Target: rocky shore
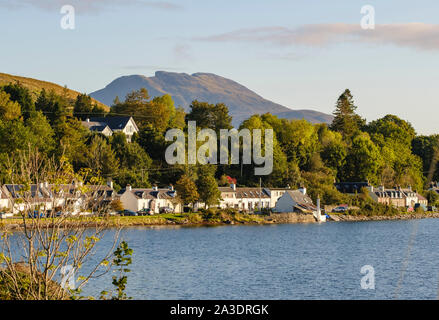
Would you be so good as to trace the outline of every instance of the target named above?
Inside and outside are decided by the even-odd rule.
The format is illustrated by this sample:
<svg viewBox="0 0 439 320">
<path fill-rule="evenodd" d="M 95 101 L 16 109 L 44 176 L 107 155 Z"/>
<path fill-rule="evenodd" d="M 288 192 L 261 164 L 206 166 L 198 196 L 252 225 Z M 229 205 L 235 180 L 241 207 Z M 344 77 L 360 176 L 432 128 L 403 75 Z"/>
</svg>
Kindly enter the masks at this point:
<svg viewBox="0 0 439 320">
<path fill-rule="evenodd" d="M 160 226 L 169 227 L 186 226 L 190 227 L 205 226 L 238 225 L 257 225 L 280 224 L 311 223 L 316 222 L 313 216 L 309 214 L 285 213 L 260 216 L 262 215 L 245 215 L 231 216 L 229 215 L 209 220 L 203 220 L 199 215 L 171 216 L 166 217 L 160 216 L 132 217 L 113 217 L 109 219 L 96 218 L 78 219 L 66 219 L 64 227 L 78 227 L 78 222 L 82 227 L 86 227 L 104 226 L 109 228 L 130 227 L 149 227 Z M 348 222 L 371 221 L 404 220 L 434 218 L 439 218 L 439 213 L 406 213 L 408 214 L 367 216 L 360 214 L 356 215 L 330 214 L 331 218 L 327 221 L 334 222 Z M 19 219 L 7 219 L 0 222 L 0 230 L 21 230 L 23 227 L 23 222 Z M 43 225 L 52 224 L 50 220 L 43 221 Z"/>
<path fill-rule="evenodd" d="M 351 222 L 360 221 L 375 221 L 398 220 L 407 220 L 418 219 L 435 218 L 439 218 L 439 213 L 406 213 L 408 214 L 390 215 L 385 215 L 369 216 L 358 214 L 360 215 L 330 215 L 333 221 L 337 221 L 341 222 L 346 221 L 353 221 Z"/>
</svg>

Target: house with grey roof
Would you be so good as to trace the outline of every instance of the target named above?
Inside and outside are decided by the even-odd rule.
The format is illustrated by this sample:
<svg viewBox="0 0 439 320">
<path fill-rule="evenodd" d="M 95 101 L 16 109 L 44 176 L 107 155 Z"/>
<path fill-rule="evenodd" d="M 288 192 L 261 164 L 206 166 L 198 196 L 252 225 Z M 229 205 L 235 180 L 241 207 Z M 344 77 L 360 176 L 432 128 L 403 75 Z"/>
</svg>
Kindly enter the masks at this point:
<svg viewBox="0 0 439 320">
<path fill-rule="evenodd" d="M 123 132 L 126 136 L 129 143 L 133 135 L 133 134 L 138 132 L 139 130 L 133 118 L 129 116 L 108 116 L 106 117 L 95 117 L 87 118 L 86 121 L 82 121 L 82 124 L 90 130 L 96 132 L 109 136 L 116 132 Z"/>
<path fill-rule="evenodd" d="M 317 206 L 314 205 L 312 200 L 306 193 L 306 188 L 303 187 L 297 190 L 287 190 L 279 199 L 274 207 L 273 212 L 282 213 L 292 213 L 294 212 L 308 214 L 316 214 L 318 210 Z"/>
<path fill-rule="evenodd" d="M 224 187 L 219 187 L 219 191 L 221 192 L 220 208 L 232 208 L 246 212 L 253 212 L 260 209 L 269 209 L 274 208 L 279 198 L 290 189 L 290 187 L 284 188 L 237 187 L 235 183 L 231 183 L 230 186 Z"/>
<path fill-rule="evenodd" d="M 370 187 L 370 185 L 368 181 L 363 181 L 361 182 L 335 182 L 334 185 L 337 190 L 342 193 L 349 194 L 357 194 L 361 193 L 362 188 L 366 188 Z"/>
<path fill-rule="evenodd" d="M 118 196 L 125 209 L 136 212 L 145 209 L 150 209 L 154 213 L 159 213 L 161 209 L 166 208 L 172 209 L 176 213 L 182 212 L 181 204 L 177 196 L 177 191 L 171 186 L 164 189 L 159 189 L 158 187 L 148 188 L 133 188 L 129 185 L 119 191 Z"/>
<path fill-rule="evenodd" d="M 399 186 L 392 188 L 386 188 L 382 185 L 383 186 L 377 187 L 369 186 L 368 188 L 370 197 L 375 201 L 382 204 L 395 206 L 396 207 L 408 207 L 406 208 L 414 207 L 415 204 L 420 203 L 425 203 L 424 198 L 410 187 L 406 188 L 402 188 Z"/>
<path fill-rule="evenodd" d="M 37 210 L 46 211 L 61 208 L 73 214 L 79 213 L 85 210 L 94 210 L 101 209 L 110 204 L 113 200 L 117 199 L 117 195 L 114 191 L 111 185 L 82 185 L 82 183 L 62 184 L 55 185 L 44 182 L 36 184 L 31 184 L 28 188 L 20 184 L 5 184 L 0 187 L 0 209 L 14 214 L 30 210 Z"/>
<path fill-rule="evenodd" d="M 112 136 L 113 132 L 109 126 L 105 123 L 104 122 L 90 121 L 91 120 L 87 118 L 86 121 L 82 121 L 82 124 L 91 131 L 100 133 L 108 137 L 111 136 Z"/>
</svg>

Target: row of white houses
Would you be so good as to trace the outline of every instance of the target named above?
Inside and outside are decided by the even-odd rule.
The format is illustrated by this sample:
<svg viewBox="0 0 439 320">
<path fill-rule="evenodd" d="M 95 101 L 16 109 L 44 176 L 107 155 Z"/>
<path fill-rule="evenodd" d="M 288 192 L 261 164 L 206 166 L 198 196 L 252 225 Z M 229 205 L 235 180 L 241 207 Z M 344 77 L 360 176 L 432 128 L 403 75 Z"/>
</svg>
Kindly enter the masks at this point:
<svg viewBox="0 0 439 320">
<path fill-rule="evenodd" d="M 26 186 L 19 184 L 5 184 L 0 187 L 0 212 L 7 212 L 15 214 L 26 211 L 32 210 L 49 211 L 47 210 L 66 211 L 72 214 L 77 214 L 84 211 L 97 210 L 104 205 L 109 203 L 118 197 L 111 185 L 84 185 L 81 183 L 76 183 L 60 185 L 54 185 L 46 182 Z"/>
<path fill-rule="evenodd" d="M 15 184 L 7 184 L 0 186 L 0 212 L 10 212 L 14 214 L 32 209 L 44 211 L 51 210 L 57 210 L 67 211 L 75 214 L 85 211 L 93 211 L 93 206 L 98 207 L 119 199 L 124 208 L 136 212 L 147 208 L 153 213 L 158 213 L 166 208 L 176 213 L 182 212 L 183 208 L 177 195 L 177 191 L 171 186 L 167 188 L 133 188 L 129 185 L 115 193 L 111 180 L 107 185 L 88 185 L 84 186 L 80 183 L 68 185 L 54 185 L 47 183 L 33 184 L 27 187 Z M 293 212 L 298 211 L 312 213 L 317 209 L 313 204 L 311 199 L 306 193 L 306 188 L 294 190 L 287 188 L 263 188 L 237 187 L 234 183 L 227 187 L 220 187 L 221 197 L 219 205 L 215 206 L 223 209 L 232 208 L 244 212 L 255 212 L 264 209 L 271 209 L 276 212 Z M 204 208 L 204 204 L 199 202 L 195 204 L 195 209 Z"/>
<path fill-rule="evenodd" d="M 278 212 L 290 212 L 299 211 L 312 213 L 318 209 L 313 204 L 311 198 L 306 193 L 306 188 L 302 188 L 297 190 L 293 190 L 286 188 L 247 188 L 236 187 L 235 183 L 227 187 L 220 187 L 221 199 L 218 207 L 225 209 L 230 208 L 245 212 L 254 212 L 263 209 L 271 209 Z M 183 209 L 175 191 L 172 186 L 165 189 L 153 188 L 134 188 L 128 186 L 119 192 L 118 196 L 125 209 L 133 211 L 138 211 L 149 208 L 152 212 L 157 213 L 164 208 L 168 208 L 177 213 L 182 212 Z M 195 205 L 195 209 L 204 208 L 204 204 L 199 202 Z"/>
</svg>

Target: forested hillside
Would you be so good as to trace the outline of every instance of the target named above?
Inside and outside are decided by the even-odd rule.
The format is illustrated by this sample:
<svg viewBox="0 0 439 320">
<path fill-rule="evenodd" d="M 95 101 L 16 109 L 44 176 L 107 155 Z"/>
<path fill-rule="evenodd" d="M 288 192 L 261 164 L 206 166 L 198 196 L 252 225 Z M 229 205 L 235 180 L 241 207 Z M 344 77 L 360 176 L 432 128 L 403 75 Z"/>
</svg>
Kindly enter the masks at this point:
<svg viewBox="0 0 439 320">
<path fill-rule="evenodd" d="M 80 93 L 73 102 L 65 92 L 58 93 L 53 90 L 42 90 L 35 98 L 30 89 L 20 83 L 10 83 L 0 88 L 0 183 L 9 183 L 8 170 L 13 170 L 16 154 L 40 151 L 44 157 L 53 157 L 58 161 L 63 159 L 76 171 L 87 171 L 89 179 L 104 181 L 111 176 L 117 189 L 130 185 L 137 187 L 176 185 L 179 189 L 189 188 L 201 198 L 208 202 L 210 197 L 215 197 L 217 186 L 227 184 L 227 176 L 237 179 L 238 185 L 247 186 L 259 186 L 259 177 L 254 175 L 253 165 L 168 165 L 164 159 L 165 151 L 170 142 L 165 142 L 164 134 L 170 128 L 186 129 L 187 120 L 196 120 L 198 128 L 211 128 L 217 132 L 221 129 L 231 128 L 232 118 L 226 105 L 221 103 L 213 104 L 194 100 L 187 113 L 181 108 L 176 108 L 170 95 L 150 98 L 146 88 L 131 92 L 122 101 L 116 100 L 109 113 L 86 95 Z M 305 120 L 290 120 L 279 118 L 269 113 L 252 116 L 242 122 L 240 128 L 257 129 L 272 128 L 275 134 L 274 149 L 274 169 L 271 175 L 262 177 L 263 187 L 292 187 L 307 186 L 312 197 L 320 195 L 325 203 L 337 203 L 345 198 L 333 186 L 334 181 L 368 181 L 372 184 L 392 187 L 396 185 L 410 186 L 421 192 L 427 179 L 439 179 L 436 163 L 439 136 L 418 136 L 410 123 L 392 114 L 370 122 L 357 115 L 355 103 L 350 91 L 346 89 L 336 101 L 333 124 L 313 124 Z M 91 132 L 82 125 L 81 120 L 94 115 L 133 115 L 140 132 L 134 135 L 132 143 L 128 144 L 122 132 L 107 137 Z"/>
</svg>

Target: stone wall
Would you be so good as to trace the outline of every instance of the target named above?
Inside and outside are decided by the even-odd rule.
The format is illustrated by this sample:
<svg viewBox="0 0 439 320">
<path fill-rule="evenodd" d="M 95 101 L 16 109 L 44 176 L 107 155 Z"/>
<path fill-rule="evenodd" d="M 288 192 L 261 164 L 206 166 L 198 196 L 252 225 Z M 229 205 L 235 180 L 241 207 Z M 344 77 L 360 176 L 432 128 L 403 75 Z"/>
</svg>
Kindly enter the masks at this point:
<svg viewBox="0 0 439 320">
<path fill-rule="evenodd" d="M 291 212 L 293 213 L 271 213 L 269 216 L 265 217 L 266 220 L 275 223 L 314 223 L 317 221 L 316 220 L 312 214 L 306 214 Z"/>
</svg>

